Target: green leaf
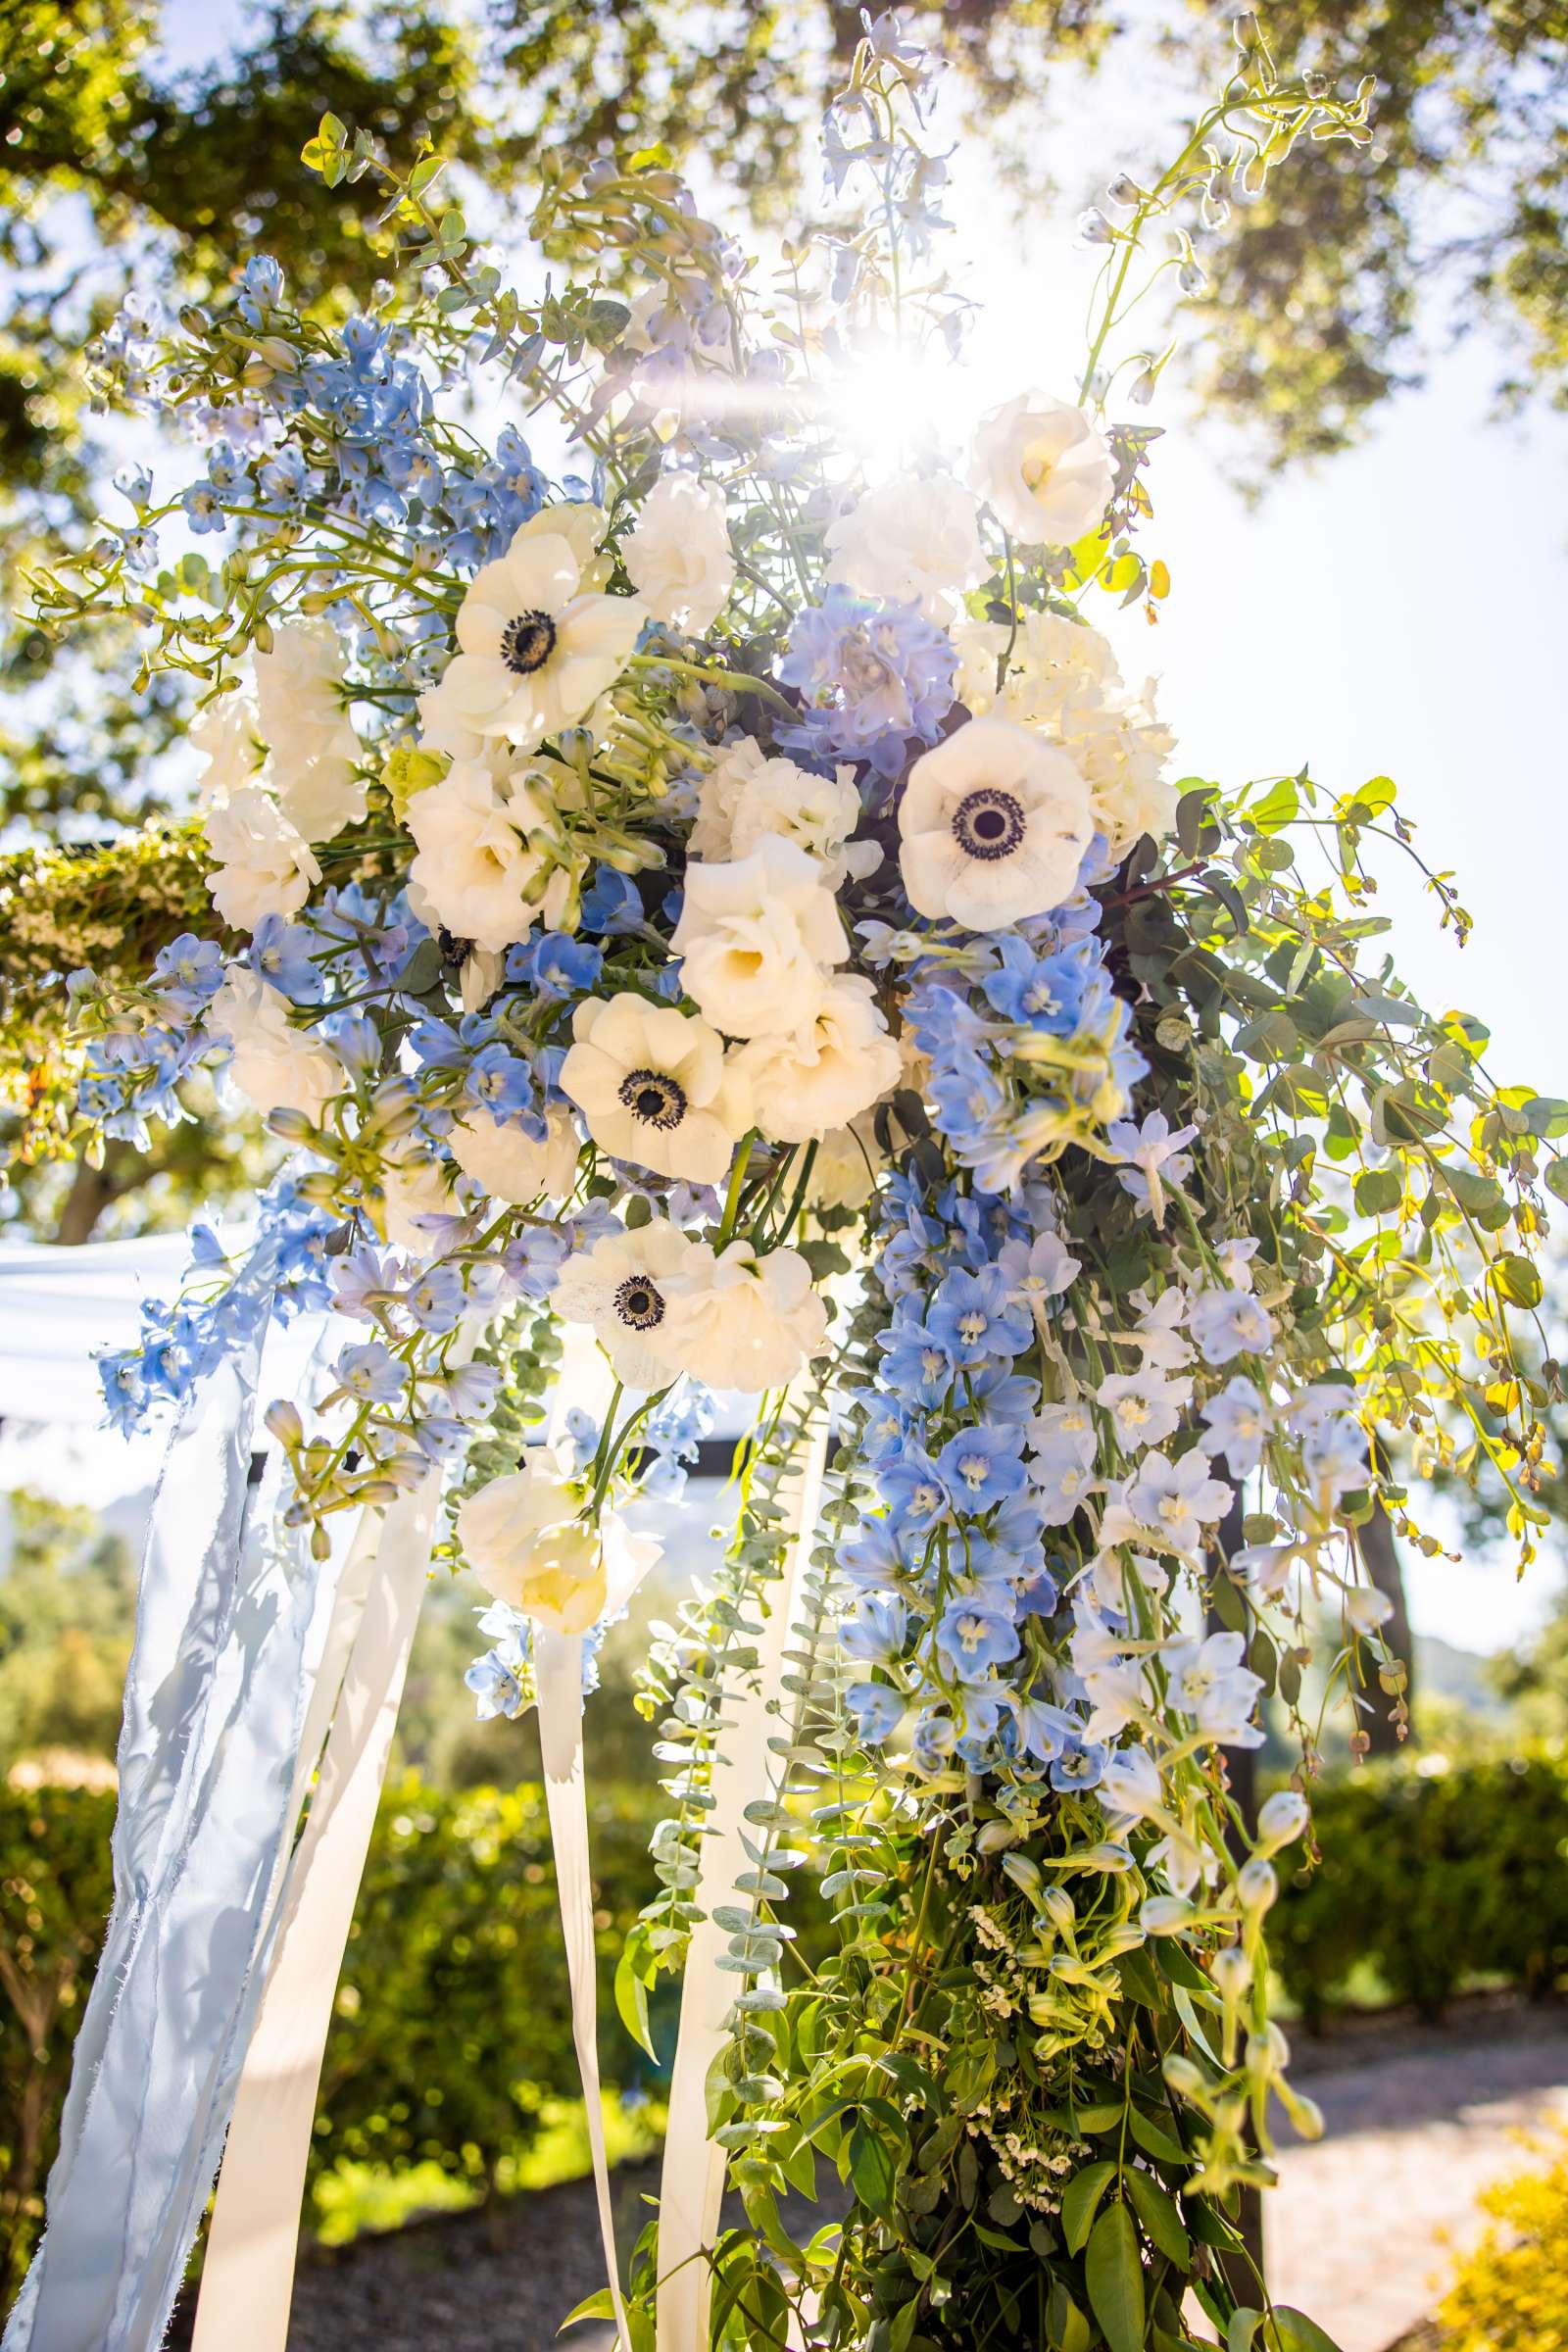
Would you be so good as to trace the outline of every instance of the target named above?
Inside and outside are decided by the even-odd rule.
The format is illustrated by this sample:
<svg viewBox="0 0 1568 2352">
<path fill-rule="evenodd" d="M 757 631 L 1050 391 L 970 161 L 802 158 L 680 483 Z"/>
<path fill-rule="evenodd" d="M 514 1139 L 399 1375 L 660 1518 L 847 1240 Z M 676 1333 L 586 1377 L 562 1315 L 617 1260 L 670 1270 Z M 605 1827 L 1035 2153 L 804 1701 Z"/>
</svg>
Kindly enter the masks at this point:
<svg viewBox="0 0 1568 2352">
<path fill-rule="evenodd" d="M 1295 777 L 1284 777 L 1275 782 L 1261 799 L 1247 809 L 1246 814 L 1258 831 L 1266 835 L 1276 833 L 1295 818 L 1299 808 L 1299 793 Z"/>
<path fill-rule="evenodd" d="M 1101 2213 L 1089 2240 L 1085 2273 L 1091 2305 L 1111 2352 L 1142 2352 L 1145 2330 L 1145 2282 L 1136 2227 L 1127 2205 L 1115 2202 Z"/>
<path fill-rule="evenodd" d="M 1155 2247 L 1177 2265 L 1185 2267 L 1191 2260 L 1191 2242 L 1174 2200 L 1166 2189 L 1148 2172 L 1135 2168 L 1127 2174 L 1128 2189 L 1146 2233 Z"/>
<path fill-rule="evenodd" d="M 1354 1187 L 1354 1200 L 1357 1210 L 1364 1215 L 1377 1215 L 1396 1209 L 1403 1194 L 1402 1172 L 1395 1166 L 1365 1171 L 1357 1180 Z"/>
<path fill-rule="evenodd" d="M 850 2142 L 850 2177 L 858 2198 L 879 2219 L 891 2222 L 898 2176 L 891 2154 L 881 2135 L 862 2123 L 857 2125 Z"/>
<path fill-rule="evenodd" d="M 1247 2307 L 1238 2307 L 1232 2314 L 1227 2329 L 1224 2352 L 1250 2352 L 1258 2327 L 1263 2315 L 1259 2311 Z"/>
<path fill-rule="evenodd" d="M 1262 2341 L 1268 2352 L 1340 2352 L 1340 2347 L 1314 2321 L 1292 2307 L 1275 2306 L 1264 2326 Z"/>
<path fill-rule="evenodd" d="M 570 2311 L 561 2323 L 558 2332 L 581 2320 L 592 2319 L 612 2319 L 616 2316 L 608 2286 L 595 2291 Z"/>
<path fill-rule="evenodd" d="M 617 2012 L 627 2032 L 657 2064 L 658 2054 L 651 2037 L 647 1985 L 629 1963 L 628 1955 L 623 1952 L 617 1962 L 614 1978 L 614 1995 Z"/>
<path fill-rule="evenodd" d="M 1191 2155 L 1175 2138 L 1155 2125 L 1135 2105 L 1130 2112 L 1132 2137 L 1144 2152 L 1161 2161 L 1190 2167 L 1193 2161 Z M 1165 1955 L 1168 1967 L 1173 1974 L 1173 1955 Z"/>
<path fill-rule="evenodd" d="M 1064 2238 L 1069 2254 L 1079 2253 L 1088 2239 L 1102 2197 L 1118 2169 L 1115 2161 L 1107 2159 L 1085 2166 L 1072 2179 L 1062 2196 L 1060 2214 Z"/>
<path fill-rule="evenodd" d="M 1504 1252 L 1490 1267 L 1490 1276 L 1498 1293 L 1509 1301 L 1525 1308 L 1533 1308 L 1540 1303 L 1543 1296 L 1543 1282 L 1539 1271 L 1531 1260 L 1516 1253 Z"/>
<path fill-rule="evenodd" d="M 1568 1159 L 1558 1158 L 1552 1161 L 1545 1171 L 1544 1181 L 1549 1191 L 1560 1200 L 1568 1202 Z"/>
<path fill-rule="evenodd" d="M 1523 1113 L 1533 1135 L 1555 1141 L 1568 1133 L 1568 1102 L 1553 1098 L 1534 1097 L 1522 1103 Z"/>
</svg>

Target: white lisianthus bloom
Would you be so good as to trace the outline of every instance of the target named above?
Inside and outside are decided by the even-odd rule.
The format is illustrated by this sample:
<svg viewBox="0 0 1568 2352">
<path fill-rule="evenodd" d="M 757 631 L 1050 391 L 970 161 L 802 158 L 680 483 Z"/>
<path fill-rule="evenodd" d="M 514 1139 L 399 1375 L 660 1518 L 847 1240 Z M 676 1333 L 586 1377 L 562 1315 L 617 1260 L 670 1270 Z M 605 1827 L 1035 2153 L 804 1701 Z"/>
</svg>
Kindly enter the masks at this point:
<svg viewBox="0 0 1568 2352">
<path fill-rule="evenodd" d="M 584 557 L 572 543 L 583 536 L 558 508 L 536 516 L 516 533 L 506 555 L 480 567 L 468 588 L 455 623 L 459 648 L 430 701 L 438 732 L 506 738 L 529 750 L 580 718 L 622 672 L 647 615 L 640 601 L 582 591 Z"/>
<path fill-rule="evenodd" d="M 827 1346 L 827 1316 L 805 1259 L 792 1250 L 780 1250 L 760 1258 L 748 1241 L 736 1240 L 717 1255 L 710 1246 L 696 1243 L 683 1268 L 668 1280 L 664 1328 L 669 1360 L 705 1386 L 753 1393 L 784 1385 Z"/>
<path fill-rule="evenodd" d="M 347 1077 L 337 1057 L 318 1040 L 289 1024 L 285 1002 L 275 990 L 244 965 L 231 962 L 205 1014 L 205 1027 L 214 1038 L 231 1045 L 230 1076 L 263 1117 L 278 1107 L 296 1110 L 318 1124 L 325 1103 L 344 1089 Z"/>
<path fill-rule="evenodd" d="M 735 814 L 747 784 L 774 762 L 766 758 L 760 745 L 752 737 L 744 737 L 725 747 L 700 784 L 697 813 L 689 841 L 690 855 L 702 860 L 727 859 L 733 855 L 733 826 Z M 779 760 L 781 764 L 795 771 L 795 762 Z"/>
<path fill-rule="evenodd" d="M 746 857 L 732 861 L 687 865 L 682 912 L 671 939 L 672 952 L 683 959 L 682 984 L 706 1020 L 728 1036 L 747 1038 L 793 1029 L 813 1016 L 823 998 L 827 969 L 845 960 L 849 951 L 834 899 L 817 862 L 795 843 L 768 835 Z"/>
<path fill-rule="evenodd" d="M 423 1220 L 448 1218 L 460 1213 L 460 1205 L 450 1197 L 445 1166 L 438 1158 L 405 1144 L 385 1160 L 382 1170 L 380 1225 L 387 1242 L 416 1255 L 428 1253 L 434 1245 L 434 1230 Z"/>
<path fill-rule="evenodd" d="M 1012 536 L 1026 545 L 1070 545 L 1101 524 L 1114 483 L 1109 453 L 1102 436 L 1081 409 L 1031 390 L 992 411 L 977 429 L 969 478 L 972 487 Z"/>
<path fill-rule="evenodd" d="M 824 879 L 835 889 L 850 875 L 861 880 L 879 866 L 883 853 L 875 843 L 851 841 L 863 812 L 852 766 L 841 764 L 831 778 L 812 774 L 783 757 L 764 760 L 741 784 L 730 820 L 729 858 L 744 858 L 765 839 L 775 837 L 793 841 L 821 863 Z"/>
<path fill-rule="evenodd" d="M 727 599 L 736 576 L 722 489 L 688 472 L 664 472 L 645 500 L 635 527 L 622 542 L 621 553 L 627 572 L 648 610 L 659 621 L 699 636 L 712 625 Z"/>
<path fill-rule="evenodd" d="M 628 1388 L 648 1391 L 668 1383 L 675 1371 L 667 1347 L 668 1283 L 679 1273 L 697 1245 L 668 1220 L 656 1218 L 634 1231 L 610 1235 L 565 1259 L 551 1295 L 552 1310 L 566 1320 L 591 1325 L 618 1379 Z"/>
<path fill-rule="evenodd" d="M 758 1037 L 739 1051 L 735 1060 L 750 1082 L 760 1129 L 770 1140 L 793 1145 L 818 1139 L 831 1129 L 845 1126 L 900 1082 L 902 1056 L 875 1001 L 873 983 L 861 976 L 839 974 L 828 980 L 823 1000 L 812 1021 L 792 1033 Z"/>
<path fill-rule="evenodd" d="M 220 867 L 208 877 L 213 903 L 227 925 L 250 931 L 268 914 L 291 915 L 304 906 L 313 885 L 320 879 L 320 868 L 306 841 L 266 792 L 252 784 L 233 791 L 224 803 L 208 810 L 203 821 L 206 838 Z"/>
<path fill-rule="evenodd" d="M 544 899 L 549 860 L 524 836 L 542 821 L 541 787 L 526 777 L 510 778 L 499 787 L 487 761 L 455 761 L 444 778 L 413 795 L 406 819 L 417 849 L 409 872 L 411 903 L 421 920 L 497 954 L 526 936 Z"/>
<path fill-rule="evenodd" d="M 812 1166 L 810 1197 L 813 1205 L 821 1209 L 861 1208 L 871 1197 L 885 1156 L 875 1139 L 870 1116 L 863 1113 L 844 1127 L 831 1130 L 822 1138 Z"/>
<path fill-rule="evenodd" d="M 709 1023 L 622 991 L 611 999 L 580 1002 L 573 1014 L 574 1043 L 566 1054 L 560 1079 L 562 1090 L 582 1109 L 592 1136 L 604 1151 L 632 1164 L 685 1183 L 718 1184 L 726 1175 L 736 1143 L 751 1125 L 751 1093 L 743 1076 L 726 1060 L 721 1040 Z"/>
<path fill-rule="evenodd" d="M 529 1467 L 489 1482 L 460 1503 L 456 1526 L 462 1549 L 485 1589 L 499 1599 L 551 1631 L 567 1636 L 583 1635 L 605 1614 L 623 1606 L 661 1551 L 656 1539 L 632 1535 L 616 1512 L 602 1509 L 594 1522 L 580 1517 L 584 1498 L 553 1462 L 550 1468 Z"/>
<path fill-rule="evenodd" d="M 469 1106 L 445 1138 L 456 1164 L 494 1199 L 519 1206 L 529 1205 L 542 1197 L 561 1201 L 569 1196 L 575 1185 L 579 1141 L 571 1113 L 558 1103 L 546 1111 L 547 1137 L 541 1141 L 528 1134 L 517 1122 L 498 1118 L 480 1105 Z"/>
<path fill-rule="evenodd" d="M 1060 906 L 1071 894 L 1094 831 L 1087 782 L 1066 753 L 1007 720 L 991 715 L 965 723 L 918 760 L 911 771 L 900 806 L 901 868 L 911 906 L 930 918 L 947 917 L 973 931 L 996 930 Z"/>
<path fill-rule="evenodd" d="M 960 484 L 947 477 L 928 479 L 907 471 L 875 488 L 830 525 L 826 535 L 829 579 L 887 602 L 918 602 L 926 617 L 941 624 L 959 609 L 962 592 L 985 578 L 988 567 L 980 539 L 974 499 Z"/>
<path fill-rule="evenodd" d="M 355 770 L 361 748 L 344 707 L 344 666 L 341 643 L 325 621 L 286 623 L 274 628 L 270 649 L 258 649 L 253 656 L 260 730 L 270 751 L 273 781 L 285 815 L 309 841 L 327 840 L 366 813 L 366 789 Z"/>
<path fill-rule="evenodd" d="M 197 784 L 198 799 L 203 808 L 220 807 L 236 793 L 255 782 L 264 759 L 259 715 L 253 684 L 244 683 L 205 704 L 191 720 L 186 738 L 206 762 Z"/>
</svg>

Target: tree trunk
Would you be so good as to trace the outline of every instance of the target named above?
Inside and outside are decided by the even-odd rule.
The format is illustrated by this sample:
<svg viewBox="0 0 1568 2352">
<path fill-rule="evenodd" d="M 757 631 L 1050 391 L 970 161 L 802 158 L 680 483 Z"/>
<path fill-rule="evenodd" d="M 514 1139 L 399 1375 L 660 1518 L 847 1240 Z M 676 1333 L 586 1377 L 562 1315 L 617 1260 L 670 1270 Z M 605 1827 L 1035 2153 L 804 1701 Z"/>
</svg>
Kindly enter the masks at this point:
<svg viewBox="0 0 1568 2352">
<path fill-rule="evenodd" d="M 1403 1697 L 1406 1708 L 1412 1705 L 1415 1691 L 1414 1649 L 1400 1561 L 1392 1523 L 1380 1504 L 1369 1521 L 1359 1529 L 1359 1548 L 1371 1583 L 1393 1603 L 1393 1612 L 1382 1629 L 1388 1645 L 1404 1670 L 1406 1681 Z M 1393 1712 L 1396 1700 L 1376 1686 L 1367 1694 L 1371 1703 L 1357 1720 L 1367 1739 L 1370 1755 L 1396 1754 L 1403 1743 Z"/>
</svg>

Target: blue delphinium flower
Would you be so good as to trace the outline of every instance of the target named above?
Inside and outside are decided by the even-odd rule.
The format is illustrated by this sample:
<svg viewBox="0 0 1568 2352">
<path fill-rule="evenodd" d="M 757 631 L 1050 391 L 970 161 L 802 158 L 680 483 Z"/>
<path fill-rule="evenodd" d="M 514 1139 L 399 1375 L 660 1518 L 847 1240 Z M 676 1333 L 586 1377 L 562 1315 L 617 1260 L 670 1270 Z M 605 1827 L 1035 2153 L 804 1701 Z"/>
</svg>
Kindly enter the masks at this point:
<svg viewBox="0 0 1568 2352">
<path fill-rule="evenodd" d="M 923 615 L 917 603 L 884 606 L 833 584 L 819 606 L 803 608 L 792 626 L 789 650 L 777 667 L 781 681 L 800 690 L 805 706 L 801 721 L 778 729 L 780 743 L 826 759 L 867 760 L 880 775 L 891 778 L 904 767 L 910 739 L 933 744 L 954 700 L 956 655 L 948 635 Z"/>
<path fill-rule="evenodd" d="M 312 928 L 291 923 L 279 914 L 270 913 L 262 917 L 253 934 L 250 961 L 257 974 L 296 1004 L 319 1003 L 325 990 L 322 975 L 311 953 L 316 941 Z"/>
<path fill-rule="evenodd" d="M 223 956 L 216 941 L 203 941 L 187 931 L 159 951 L 153 968 L 152 985 L 173 1011 L 187 1019 L 195 1018 L 215 995 L 223 977 Z"/>
</svg>

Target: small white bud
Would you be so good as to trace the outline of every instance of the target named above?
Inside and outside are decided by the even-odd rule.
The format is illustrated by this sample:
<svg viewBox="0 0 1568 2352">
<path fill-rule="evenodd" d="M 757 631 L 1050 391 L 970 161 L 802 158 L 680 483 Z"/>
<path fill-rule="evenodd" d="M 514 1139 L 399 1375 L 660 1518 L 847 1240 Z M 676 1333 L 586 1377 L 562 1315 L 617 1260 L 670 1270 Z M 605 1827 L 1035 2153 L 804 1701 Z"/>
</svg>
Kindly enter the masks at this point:
<svg viewBox="0 0 1568 2352">
<path fill-rule="evenodd" d="M 1279 1890 L 1278 1875 L 1266 1859 L 1255 1857 L 1244 1865 L 1238 1876 L 1237 1886 L 1238 1896 L 1244 1910 L 1250 1913 L 1262 1913 L 1271 1907 L 1277 1898 Z"/>
<path fill-rule="evenodd" d="M 1310 1813 L 1305 1797 L 1293 1788 L 1277 1790 L 1264 1803 L 1258 1813 L 1258 1852 L 1262 1855 L 1271 1854 L 1301 1837 L 1309 1825 Z"/>
</svg>

